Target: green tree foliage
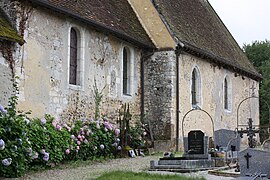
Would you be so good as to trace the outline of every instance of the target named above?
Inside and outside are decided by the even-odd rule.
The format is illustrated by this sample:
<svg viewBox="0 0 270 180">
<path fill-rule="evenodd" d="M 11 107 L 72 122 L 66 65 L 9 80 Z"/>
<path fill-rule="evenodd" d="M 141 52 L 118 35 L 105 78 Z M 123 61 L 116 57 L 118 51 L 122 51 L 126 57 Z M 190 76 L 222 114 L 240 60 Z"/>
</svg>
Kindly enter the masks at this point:
<svg viewBox="0 0 270 180">
<path fill-rule="evenodd" d="M 260 123 L 261 125 L 265 125 L 269 124 L 269 110 L 266 103 L 270 104 L 270 43 L 269 39 L 264 41 L 255 41 L 250 44 L 245 45 L 244 44 L 243 49 L 247 56 L 253 63 L 254 65 L 257 69 L 262 75 L 264 79 L 260 82 L 260 89 L 259 93 L 260 99 Z"/>
</svg>

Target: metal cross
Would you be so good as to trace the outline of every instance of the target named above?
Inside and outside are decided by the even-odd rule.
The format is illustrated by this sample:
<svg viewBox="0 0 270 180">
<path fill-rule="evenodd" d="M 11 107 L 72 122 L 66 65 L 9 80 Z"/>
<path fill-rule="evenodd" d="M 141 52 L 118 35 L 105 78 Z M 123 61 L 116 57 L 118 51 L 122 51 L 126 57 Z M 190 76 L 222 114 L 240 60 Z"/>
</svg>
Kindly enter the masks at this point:
<svg viewBox="0 0 270 180">
<path fill-rule="evenodd" d="M 246 133 L 248 137 L 248 143 L 250 148 L 254 148 L 255 146 L 254 140 L 253 138 L 255 135 L 255 133 L 259 133 L 260 131 L 259 129 L 255 129 L 252 124 L 253 120 L 252 122 L 252 118 L 248 118 L 249 122 L 248 120 L 248 128 L 247 126 L 246 130 L 241 129 L 241 130 L 238 131 L 238 134 L 239 132 L 241 138 L 242 138 L 244 133 Z"/>
<path fill-rule="evenodd" d="M 249 158 L 253 157 L 248 153 L 244 156 L 246 158 L 247 164 L 247 169 L 249 169 Z"/>
</svg>

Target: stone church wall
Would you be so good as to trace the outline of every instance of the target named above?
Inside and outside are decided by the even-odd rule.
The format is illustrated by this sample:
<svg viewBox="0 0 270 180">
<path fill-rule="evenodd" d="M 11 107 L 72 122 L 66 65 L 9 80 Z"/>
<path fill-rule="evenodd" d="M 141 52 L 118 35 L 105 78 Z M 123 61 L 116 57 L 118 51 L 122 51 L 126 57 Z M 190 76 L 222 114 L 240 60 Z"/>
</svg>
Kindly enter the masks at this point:
<svg viewBox="0 0 270 180">
<path fill-rule="evenodd" d="M 202 130 L 208 138 L 213 136 L 213 131 L 224 129 L 235 130 L 237 126 L 237 109 L 242 100 L 252 95 L 252 87 L 257 88 L 253 91 L 257 97 L 259 86 L 258 82 L 246 77 L 208 62 L 204 60 L 188 54 L 180 54 L 179 59 L 179 143 L 181 150 L 183 143 L 182 133 L 186 136 L 190 130 Z M 176 57 L 174 51 L 164 51 L 162 52 L 157 52 L 149 59 L 145 63 L 145 102 L 146 120 L 150 121 L 156 145 L 161 150 L 168 150 L 171 148 L 175 149 L 176 135 Z M 259 125 L 259 114 L 258 99 L 254 98 L 243 102 L 239 109 L 239 124 L 246 125 L 249 117 L 253 118 L 255 124 Z M 201 82 L 200 87 L 201 101 L 198 106 L 204 111 L 199 110 L 188 113 L 192 108 L 191 93 L 191 82 L 192 70 L 196 67 L 200 74 Z M 231 104 L 229 110 L 224 109 L 224 80 L 227 76 L 230 92 Z M 182 121 L 183 124 L 184 133 L 182 130 Z M 187 115 L 183 122 L 183 117 Z M 242 140 L 245 144 L 246 139 Z"/>
<path fill-rule="evenodd" d="M 161 52 L 157 52 L 150 58 L 145 62 L 145 107 L 146 114 L 145 118 L 150 121 L 150 122 L 155 140 L 170 140 L 174 134 L 175 124 L 173 120 L 175 119 L 175 111 L 174 107 L 175 101 L 175 67 L 175 59 L 176 59 L 174 51 L 165 51 Z"/>
<path fill-rule="evenodd" d="M 33 10 L 25 36 L 26 43 L 23 48 L 23 71 L 20 75 L 20 85 L 19 108 L 23 110 L 32 110 L 32 116 L 41 117 L 46 113 L 61 117 L 66 121 L 82 118 L 89 118 L 94 116 L 94 96 L 93 89 L 95 79 L 98 90 L 104 95 L 101 104 L 101 113 L 108 116 L 111 120 L 116 120 L 120 107 L 125 103 L 130 103 L 131 111 L 134 116 L 140 114 L 140 55 L 140 49 L 113 37 L 97 31 L 73 19 L 42 8 L 38 8 Z M 80 86 L 70 85 L 68 81 L 69 39 L 69 34 L 71 27 L 75 28 L 79 35 L 80 72 Z M 126 96 L 122 94 L 122 53 L 124 46 L 129 48 L 132 61 L 131 66 L 131 96 Z"/>
<path fill-rule="evenodd" d="M 12 82 L 12 72 L 10 67 L 6 60 L 4 58 L 0 51 L 0 83 L 1 81 L 0 90 L 0 104 L 4 106 L 4 107 L 8 105 L 8 100 L 11 95 L 12 95 L 14 90 Z M 1 0 L 0 3 L 0 15 L 8 21 L 15 30 L 16 28 L 16 19 L 17 15 L 14 7 L 14 3 L 13 3 L 9 0 Z M 17 46 L 14 42 L 14 46 L 12 48 L 14 62 L 18 62 L 20 58 L 19 48 L 20 49 L 18 44 Z M 18 66 L 18 70 L 20 70 L 19 68 Z"/>
<path fill-rule="evenodd" d="M 8 102 L 8 98 L 10 97 L 13 90 L 11 79 L 12 79 L 11 71 L 9 67 L 4 58 L 1 57 L 1 54 L 0 56 L 0 83 L 1 81 L 0 90 L 0 104 L 4 106 L 7 106 Z"/>
<path fill-rule="evenodd" d="M 184 137 L 191 130 L 201 129 L 209 137 L 213 136 L 213 126 L 210 118 L 207 113 L 212 117 L 214 124 L 214 130 L 223 129 L 235 130 L 237 126 L 237 109 L 242 100 L 253 95 L 252 87 L 257 88 L 254 90 L 255 96 L 258 96 L 259 85 L 258 82 L 251 79 L 210 63 L 190 55 L 182 54 L 179 61 L 180 71 L 180 81 L 179 83 L 180 87 L 179 91 L 180 97 L 180 133 L 182 136 L 182 119 L 187 112 L 192 109 L 191 100 L 191 77 L 193 68 L 197 67 L 200 73 L 201 81 L 201 101 L 200 108 L 208 113 L 200 111 L 193 111 L 187 115 L 184 121 Z M 238 120 L 239 118 L 239 124 L 246 125 L 249 117 L 253 118 L 254 124 L 259 125 L 259 109 L 258 105 L 259 103 L 257 98 L 252 98 L 243 102 L 239 109 Z M 231 89 L 231 106 L 228 110 L 224 109 L 224 80 L 226 76 L 229 82 L 228 83 Z M 183 142 L 181 138 L 179 142 Z"/>
</svg>

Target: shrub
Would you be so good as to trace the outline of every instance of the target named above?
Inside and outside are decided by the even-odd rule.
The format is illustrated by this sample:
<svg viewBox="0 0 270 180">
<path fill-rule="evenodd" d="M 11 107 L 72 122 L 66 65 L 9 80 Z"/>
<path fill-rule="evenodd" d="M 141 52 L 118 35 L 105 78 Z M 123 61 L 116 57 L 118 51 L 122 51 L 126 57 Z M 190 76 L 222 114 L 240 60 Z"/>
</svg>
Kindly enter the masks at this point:
<svg viewBox="0 0 270 180">
<path fill-rule="evenodd" d="M 114 154 L 115 158 L 117 154 L 122 149 L 120 139 L 120 131 L 106 119 L 102 120 L 93 119 L 73 121 L 76 123 L 74 124 L 68 125 L 60 120 L 48 115 L 40 119 L 30 119 L 26 116 L 30 113 L 17 112 L 16 109 L 18 89 L 16 83 L 14 83 L 15 93 L 9 100 L 8 107 L 4 108 L 0 104 L 0 176 L 5 177 L 17 177 L 22 176 L 30 167 L 48 167 L 56 165 L 66 160 L 87 160 L 91 159 L 112 157 Z M 140 125 L 136 125 L 133 129 L 132 127 L 129 135 L 134 143 L 138 146 L 142 143 L 139 134 L 143 133 Z M 97 107 L 96 109 L 98 115 Z"/>
<path fill-rule="evenodd" d="M 55 119 L 49 115 L 45 115 L 45 117 L 41 119 L 35 119 L 31 121 L 29 128 L 29 139 L 32 144 L 33 151 L 34 153 L 32 165 L 38 165 L 53 166 L 56 164 L 58 164 L 64 160 L 66 156 L 66 149 L 70 149 L 74 148 L 75 144 L 70 137 L 70 133 L 69 133 L 67 128 L 63 128 L 61 125 L 54 121 Z"/>
<path fill-rule="evenodd" d="M 9 107 L 5 108 L 0 105 L 0 164 L 1 162 L 0 168 L 0 172 L 1 176 L 8 177 L 16 177 L 20 176 L 24 174 L 28 168 L 29 162 L 32 160 L 30 159 L 31 153 L 31 145 L 28 139 L 27 132 L 28 134 L 28 128 L 27 128 L 29 121 L 26 116 L 26 114 L 16 112 L 17 97 L 16 95 L 17 91 L 15 90 L 15 94 L 9 100 L 8 106 Z M 16 85 L 14 84 L 16 90 L 17 90 Z"/>
</svg>

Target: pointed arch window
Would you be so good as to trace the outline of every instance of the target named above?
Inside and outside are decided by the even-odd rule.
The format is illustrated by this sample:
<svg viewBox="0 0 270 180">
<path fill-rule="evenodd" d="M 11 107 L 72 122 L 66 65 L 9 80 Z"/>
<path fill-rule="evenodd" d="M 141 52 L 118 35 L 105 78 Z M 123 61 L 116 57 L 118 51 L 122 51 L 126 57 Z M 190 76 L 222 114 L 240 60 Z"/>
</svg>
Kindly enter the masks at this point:
<svg viewBox="0 0 270 180">
<path fill-rule="evenodd" d="M 199 105 L 201 101 L 201 81 L 199 72 L 197 68 L 194 68 L 192 72 L 191 89 L 191 99 L 192 105 L 193 107 Z"/>
<path fill-rule="evenodd" d="M 78 48 L 78 35 L 77 31 L 73 28 L 71 28 L 70 33 L 70 54 L 69 75 L 69 84 L 76 85 L 80 85 L 79 82 L 79 69 L 78 71 L 79 65 L 79 60 L 78 56 L 79 51 Z"/>
<path fill-rule="evenodd" d="M 132 94 L 131 93 L 131 61 L 130 52 L 128 48 L 126 47 L 124 47 L 123 50 L 123 80 L 122 78 L 123 86 L 123 94 L 128 95 Z"/>
</svg>

